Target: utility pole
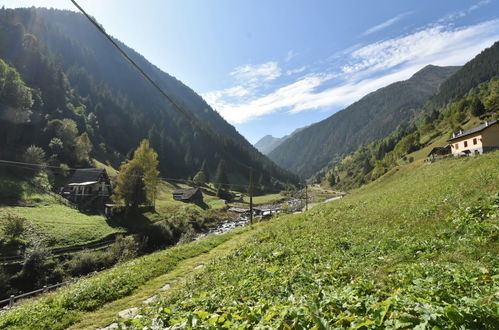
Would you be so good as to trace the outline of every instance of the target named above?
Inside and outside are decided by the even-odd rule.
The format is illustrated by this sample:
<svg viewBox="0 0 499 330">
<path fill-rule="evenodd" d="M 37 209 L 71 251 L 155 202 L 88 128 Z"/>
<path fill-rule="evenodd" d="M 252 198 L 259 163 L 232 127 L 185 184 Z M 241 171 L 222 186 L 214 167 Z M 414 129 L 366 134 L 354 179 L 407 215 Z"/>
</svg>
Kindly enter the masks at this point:
<svg viewBox="0 0 499 330">
<path fill-rule="evenodd" d="M 305 201 L 306 205 L 305 210 L 308 211 L 308 186 L 306 183 L 305 190 L 305 198 L 306 196 Z"/>
<path fill-rule="evenodd" d="M 250 199 L 250 224 L 254 223 L 253 222 L 253 199 L 252 201 L 253 193 L 253 170 L 251 167 L 250 169 L 249 184 L 248 191 Z"/>
</svg>

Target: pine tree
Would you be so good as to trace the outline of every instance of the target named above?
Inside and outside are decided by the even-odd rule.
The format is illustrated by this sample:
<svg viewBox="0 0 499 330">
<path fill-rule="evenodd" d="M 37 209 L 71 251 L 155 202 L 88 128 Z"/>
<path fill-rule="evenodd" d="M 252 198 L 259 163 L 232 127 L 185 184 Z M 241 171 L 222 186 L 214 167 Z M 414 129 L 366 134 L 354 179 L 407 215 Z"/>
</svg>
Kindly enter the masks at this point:
<svg viewBox="0 0 499 330">
<path fill-rule="evenodd" d="M 485 112 L 485 108 L 483 104 L 480 100 L 480 99 L 476 97 L 472 100 L 471 105 L 471 114 L 476 117 L 478 117 L 484 114 Z"/>
<path fill-rule="evenodd" d="M 331 187 L 335 185 L 336 183 L 335 177 L 333 173 L 331 173 L 328 177 L 328 182 Z"/>
<path fill-rule="evenodd" d="M 210 175 L 206 160 L 204 160 L 201 167 L 200 172 L 201 170 L 204 174 L 206 179 L 206 182 L 209 182 L 210 180 Z"/>
<path fill-rule="evenodd" d="M 225 161 L 222 158 L 219 163 L 217 169 L 214 181 L 217 188 L 221 186 L 226 186 L 230 183 L 229 182 L 226 171 Z"/>
</svg>

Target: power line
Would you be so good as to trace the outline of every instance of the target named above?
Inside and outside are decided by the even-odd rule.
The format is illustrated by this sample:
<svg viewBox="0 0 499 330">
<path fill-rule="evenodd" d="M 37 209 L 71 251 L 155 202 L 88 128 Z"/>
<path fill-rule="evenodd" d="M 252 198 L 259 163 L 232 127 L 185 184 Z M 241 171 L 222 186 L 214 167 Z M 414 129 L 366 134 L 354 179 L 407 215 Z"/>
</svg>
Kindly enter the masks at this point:
<svg viewBox="0 0 499 330">
<path fill-rule="evenodd" d="M 24 169 L 36 171 L 42 170 L 47 168 L 52 169 L 63 171 L 74 171 L 85 168 L 64 167 L 42 164 L 5 160 L 0 159 L 0 165 L 2 165 Z M 164 181 L 171 182 L 176 182 L 186 184 L 195 184 L 194 180 L 188 180 L 175 178 L 161 177 L 158 176 L 157 178 Z M 215 185 L 220 185 L 228 187 L 249 187 L 252 185 L 242 184 L 235 184 L 216 182 L 209 182 Z M 264 190 L 270 192 L 280 192 L 283 190 Z M 128 175 L 131 177 L 143 177 L 136 175 Z"/>
<path fill-rule="evenodd" d="M 196 126 L 202 131 L 209 130 L 213 133 L 220 134 L 217 132 L 215 132 L 211 129 L 200 124 L 196 117 L 182 107 L 170 97 L 166 91 L 161 88 L 120 46 L 114 40 L 104 29 L 104 28 L 95 21 L 75 0 L 70 0 L 92 24 L 96 27 L 99 32 L 103 34 L 106 38 L 139 72 L 143 76 L 181 113 L 186 117 L 190 124 Z M 241 166 L 250 169 L 251 167 L 246 165 L 242 163 L 236 159 L 230 157 L 233 161 L 237 162 Z M 224 152 L 223 148 L 221 152 Z"/>
<path fill-rule="evenodd" d="M 125 52 L 103 28 L 103 27 L 96 22 L 75 0 L 70 0 L 82 13 L 113 45 L 149 82 L 171 103 L 173 104 L 175 108 L 179 111 L 192 123 L 197 122 L 197 120 L 190 113 L 186 111 L 169 96 L 149 75 Z"/>
</svg>

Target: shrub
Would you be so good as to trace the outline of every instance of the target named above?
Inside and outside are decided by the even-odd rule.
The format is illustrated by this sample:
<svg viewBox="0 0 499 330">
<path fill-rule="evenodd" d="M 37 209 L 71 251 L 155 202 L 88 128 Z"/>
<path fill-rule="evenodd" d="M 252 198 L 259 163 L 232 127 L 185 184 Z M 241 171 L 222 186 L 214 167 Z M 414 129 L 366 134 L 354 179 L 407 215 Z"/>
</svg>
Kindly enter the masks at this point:
<svg viewBox="0 0 499 330">
<path fill-rule="evenodd" d="M 98 270 L 102 269 L 111 265 L 115 262 L 110 253 L 103 251 L 93 251 L 86 250 L 75 253 L 70 260 L 66 262 L 65 267 L 68 273 L 74 276 L 84 275 Z"/>
<path fill-rule="evenodd" d="M 25 227 L 26 219 L 22 217 L 13 215 L 11 214 L 7 214 L 7 215 L 4 219 L 4 225 L 3 232 L 4 230 L 4 235 L 13 240 L 17 238 L 23 234 L 25 230 Z"/>
<path fill-rule="evenodd" d="M 4 299 L 8 297 L 10 293 L 10 290 L 9 277 L 1 267 L 0 269 L 0 299 Z"/>
<path fill-rule="evenodd" d="M 50 258 L 51 254 L 49 250 L 39 242 L 36 242 L 26 250 L 23 265 L 21 271 L 12 277 L 12 286 L 18 288 L 21 290 L 26 291 L 40 288 L 45 284 L 62 282 L 63 277 L 63 273 L 61 268 L 57 266 L 57 262 Z"/>
<path fill-rule="evenodd" d="M 133 236 L 119 236 L 116 241 L 109 249 L 109 253 L 111 258 L 118 262 L 128 261 L 136 257 L 138 252 L 138 244 L 135 240 Z"/>
</svg>

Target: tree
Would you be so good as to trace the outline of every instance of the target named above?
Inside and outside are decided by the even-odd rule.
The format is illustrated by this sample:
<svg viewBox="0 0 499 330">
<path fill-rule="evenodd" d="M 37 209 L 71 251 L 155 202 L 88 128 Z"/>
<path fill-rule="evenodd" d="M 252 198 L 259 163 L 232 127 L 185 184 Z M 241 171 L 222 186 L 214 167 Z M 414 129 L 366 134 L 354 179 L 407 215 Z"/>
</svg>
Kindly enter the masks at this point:
<svg viewBox="0 0 499 330">
<path fill-rule="evenodd" d="M 225 161 L 222 158 L 219 163 L 217 169 L 216 174 L 214 179 L 215 185 L 218 188 L 222 186 L 225 186 L 229 184 L 229 182 L 226 171 Z"/>
<path fill-rule="evenodd" d="M 147 201 L 146 190 L 146 186 L 144 180 L 144 168 L 137 159 L 132 159 L 121 166 L 116 182 L 116 186 L 114 190 L 113 199 L 116 201 L 123 201 L 127 208 L 137 209 L 139 205 L 144 203 Z"/>
<path fill-rule="evenodd" d="M 159 163 L 158 159 L 158 155 L 150 145 L 149 140 L 144 139 L 139 146 L 134 152 L 134 156 L 133 159 L 137 161 L 140 166 L 142 166 L 147 200 L 152 204 L 154 204 L 156 194 L 157 186 L 159 182 L 159 172 L 158 167 Z"/>
<path fill-rule="evenodd" d="M 204 160 L 201 167 L 200 172 L 201 170 L 204 174 L 206 178 L 206 182 L 209 182 L 210 180 L 210 175 L 206 160 Z"/>
<path fill-rule="evenodd" d="M 31 171 L 27 172 L 27 175 L 33 175 L 44 169 L 45 165 L 45 159 L 46 155 L 44 150 L 38 146 L 32 145 L 28 147 L 23 155 L 23 161 L 30 164 L 39 165 L 35 167 L 33 167 L 33 171 Z"/>
<path fill-rule="evenodd" d="M 23 160 L 27 163 L 39 165 L 44 165 L 46 155 L 44 150 L 38 146 L 32 145 L 28 147 L 23 155 Z"/>
<path fill-rule="evenodd" d="M 88 135 L 85 131 L 84 133 L 75 139 L 75 149 L 76 157 L 78 161 L 88 161 L 93 147 Z"/>
<path fill-rule="evenodd" d="M 328 182 L 331 187 L 335 185 L 336 183 L 336 182 L 335 178 L 334 173 L 331 173 L 328 177 Z"/>
<path fill-rule="evenodd" d="M 471 114 L 476 117 L 478 117 L 484 114 L 485 112 L 485 108 L 483 104 L 480 100 L 480 99 L 476 97 L 472 100 L 471 105 Z"/>
<path fill-rule="evenodd" d="M 207 179 L 205 173 L 201 170 L 194 176 L 193 181 L 198 185 L 204 185 L 207 181 Z"/>
</svg>

